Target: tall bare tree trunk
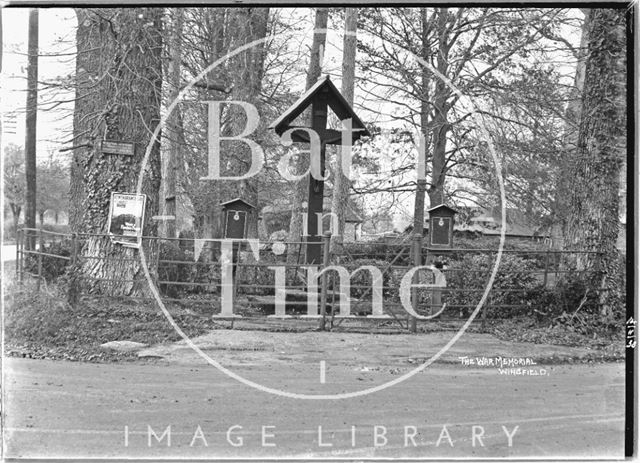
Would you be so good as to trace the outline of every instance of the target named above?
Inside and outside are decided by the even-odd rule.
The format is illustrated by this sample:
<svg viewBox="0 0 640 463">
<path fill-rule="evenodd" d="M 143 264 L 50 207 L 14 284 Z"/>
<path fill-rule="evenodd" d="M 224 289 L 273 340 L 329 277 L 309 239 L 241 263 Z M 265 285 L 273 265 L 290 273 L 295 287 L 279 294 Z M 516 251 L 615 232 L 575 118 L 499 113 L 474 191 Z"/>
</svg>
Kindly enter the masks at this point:
<svg viewBox="0 0 640 463">
<path fill-rule="evenodd" d="M 429 132 L 429 113 L 430 107 L 429 98 L 430 70 L 423 66 L 421 70 L 421 85 L 423 93 L 421 99 L 420 127 L 421 131 L 420 137 L 424 137 L 424 141 L 418 139 L 418 150 L 423 149 L 426 158 L 427 142 L 427 135 Z M 418 233 L 422 235 L 424 233 L 425 213 L 426 177 L 426 161 L 423 172 L 417 172 L 417 181 L 416 196 L 414 204 L 414 221 L 413 225 L 414 233 Z M 427 12 L 427 7 L 420 8 L 421 25 L 422 57 L 426 62 L 430 62 L 431 52 L 429 41 L 429 24 Z M 423 167 L 418 165 L 417 168 Z"/>
<path fill-rule="evenodd" d="M 240 181 L 234 180 L 203 180 L 199 187 L 199 198 L 193 203 L 202 218 L 201 233 L 203 238 L 218 238 L 222 236 L 223 217 L 220 203 L 238 196 L 257 207 L 247 217 L 247 236 L 253 238 L 258 236 L 258 215 L 259 205 L 258 186 L 255 177 Z M 238 48 L 251 42 L 265 38 L 268 33 L 270 8 L 231 8 L 227 9 L 211 11 L 211 16 L 215 24 L 211 32 L 209 48 L 211 54 L 209 59 L 213 61 Z M 231 78 L 224 85 L 230 89 L 230 100 L 252 103 L 260 112 L 261 103 L 260 98 L 264 73 L 265 44 L 262 42 L 231 58 L 228 62 L 226 71 Z M 223 176 L 237 176 L 247 171 L 251 161 L 251 155 L 248 145 L 234 142 L 223 142 L 220 155 Z M 221 106 L 221 129 L 223 136 L 236 136 L 244 130 L 247 122 L 244 110 L 235 104 Z M 266 128 L 261 120 L 260 126 L 250 137 L 255 140 L 260 138 L 262 133 Z M 213 259 L 217 258 L 217 245 L 211 244 L 209 248 Z"/>
<path fill-rule="evenodd" d="M 353 106 L 354 98 L 355 73 L 356 57 L 358 8 L 345 8 L 345 18 L 343 48 L 342 75 L 342 94 L 350 105 Z M 336 151 L 336 165 L 331 210 L 337 217 L 337 222 L 338 230 L 333 230 L 332 245 L 338 243 L 342 243 L 344 239 L 346 209 L 349 201 L 349 193 L 351 185 L 350 178 L 343 172 L 342 165 L 345 147 L 339 147 Z M 350 149 L 345 155 L 350 156 Z"/>
<path fill-rule="evenodd" d="M 194 223 L 195 236 L 201 238 L 220 238 L 222 234 L 222 212 L 220 207 L 221 197 L 221 180 L 207 180 L 198 182 L 197 195 L 191 194 L 190 200 L 193 204 L 197 219 Z M 211 25 L 210 35 L 204 38 L 202 47 L 208 51 L 207 62 L 202 65 L 207 65 L 219 58 L 227 51 L 224 46 L 224 32 L 227 28 L 229 9 L 225 8 L 203 10 L 203 19 L 206 23 Z M 215 257 L 216 246 L 211 243 L 206 246 L 209 251 L 202 254 L 202 258 L 206 260 Z M 208 90 L 204 90 L 201 99 L 206 100 L 212 99 L 208 94 Z"/>
<path fill-rule="evenodd" d="M 72 191 L 71 202 L 80 205 L 76 210 L 72 227 L 75 232 L 106 235 L 111 192 L 131 193 L 136 192 L 139 174 L 144 167 L 144 174 L 141 191 L 147 196 L 145 218 L 142 227 L 144 236 L 155 236 L 157 225 L 152 218 L 159 210 L 160 162 L 159 141 L 153 144 L 149 161 L 145 167 L 141 164 L 152 133 L 160 119 L 162 72 L 161 57 L 162 47 L 161 8 L 116 8 L 96 10 L 77 9 L 78 22 L 77 37 L 78 51 L 76 101 L 74 120 L 74 137 L 77 147 L 74 151 L 75 167 L 72 172 L 76 186 Z M 113 243 L 107 236 L 87 236 L 82 251 L 83 258 L 79 270 L 83 291 L 128 295 L 146 294 L 147 287 L 137 250 Z M 100 142 L 105 139 L 135 142 L 136 148 L 134 156 L 106 154 L 102 151 Z M 154 272 L 155 244 L 145 240 L 144 245 L 150 269 Z"/>
<path fill-rule="evenodd" d="M 19 220 L 21 211 L 21 207 L 22 206 L 11 203 L 13 204 L 10 204 L 10 208 L 12 213 L 14 229 L 14 236 L 18 237 L 17 236 L 19 224 Z"/>
<path fill-rule="evenodd" d="M 568 202 L 571 195 L 572 182 L 569 171 L 572 158 L 575 158 L 577 149 L 579 125 L 582 107 L 582 95 L 584 86 L 588 41 L 588 24 L 587 20 L 588 10 L 584 9 L 585 19 L 582 25 L 580 47 L 577 51 L 578 58 L 574 80 L 574 85 L 570 92 L 569 101 L 565 112 L 564 145 L 566 155 L 561 157 L 557 185 L 556 197 L 553 207 L 554 223 L 550 231 L 553 247 L 561 250 L 564 240 L 563 233 L 566 229 L 569 212 Z"/>
<path fill-rule="evenodd" d="M 232 92 L 233 99 L 249 102 L 258 108 L 260 114 L 260 95 L 262 88 L 262 80 L 264 75 L 265 47 L 264 42 L 253 47 L 238 57 L 236 67 L 239 78 Z M 265 38 L 268 31 L 269 8 L 239 8 L 235 12 L 238 29 L 244 31 L 237 44 L 239 46 L 257 40 Z M 238 196 L 257 207 L 247 216 L 247 233 L 250 238 L 258 238 L 258 213 L 260 208 L 256 176 L 240 181 Z M 243 117 L 234 117 L 234 111 L 237 107 L 232 107 L 230 113 L 230 126 L 234 134 L 240 133 L 244 126 Z M 239 157 L 247 167 L 251 158 L 248 149 Z M 263 120 L 253 137 L 260 137 L 259 133 L 266 131 Z"/>
<path fill-rule="evenodd" d="M 573 181 L 569 203 L 570 214 L 565 235 L 565 248 L 598 252 L 579 256 L 577 263 L 578 269 L 589 271 L 591 288 L 599 290 L 598 299 L 602 316 L 611 315 L 615 309 L 622 305 L 620 286 L 622 271 L 616 243 L 620 226 L 618 193 L 620 170 L 624 163 L 626 151 L 626 70 L 625 9 L 591 9 L 588 14 L 588 49 L 577 152 L 570 166 L 570 177 Z"/>
<path fill-rule="evenodd" d="M 3 24 L 3 17 L 1 9 L 0 11 L 0 42 L 4 43 Z M 0 72 L 2 71 L 3 57 L 3 50 L 0 46 Z M 1 141 L 1 133 L 0 135 L 0 143 Z"/>
<path fill-rule="evenodd" d="M 313 86 L 321 75 L 322 69 L 322 59 L 326 42 L 326 31 L 328 20 L 328 8 L 317 8 L 315 17 L 314 32 L 309 65 L 306 81 L 306 90 Z M 300 242 L 302 238 L 302 216 L 303 210 L 302 203 L 307 201 L 309 177 L 308 174 L 296 184 L 293 193 L 291 215 L 288 239 L 289 241 Z M 300 250 L 300 245 L 288 246 L 288 252 L 287 261 L 290 263 L 297 261 Z M 296 163 L 296 174 L 306 171 L 309 167 L 309 159 L 301 156 Z"/>
<path fill-rule="evenodd" d="M 78 52 L 75 65 L 75 96 L 76 102 L 90 93 L 91 75 L 85 68 L 85 63 L 92 63 L 88 52 L 79 53 L 83 50 L 90 50 L 95 44 L 96 38 L 91 35 L 89 31 L 90 22 L 87 18 L 85 25 L 85 18 L 87 14 L 83 9 L 77 9 L 76 13 L 78 24 L 78 28 L 76 32 L 76 45 Z M 79 231 L 82 227 L 83 211 L 83 203 L 86 196 L 86 188 L 84 178 L 84 162 L 86 146 L 82 146 L 73 151 L 73 155 L 70 164 L 70 173 L 68 221 L 70 229 L 75 232 Z M 88 105 L 76 104 L 73 116 L 73 134 L 72 145 L 89 144 L 88 129 L 84 134 L 81 128 L 83 119 L 87 118 L 91 109 Z"/>
<path fill-rule="evenodd" d="M 163 214 L 169 217 L 173 216 L 174 220 L 168 219 L 163 221 L 159 228 L 160 235 L 170 238 L 176 238 L 176 226 L 178 222 L 176 203 L 177 199 L 176 185 L 179 170 L 182 165 L 181 155 L 183 143 L 183 130 L 179 106 L 176 106 L 168 118 L 163 135 L 163 155 L 162 178 L 164 183 L 161 188 L 163 200 Z M 172 8 L 172 20 L 171 37 L 169 45 L 169 51 L 170 57 L 167 71 L 168 79 L 168 93 L 167 104 L 169 105 L 177 98 L 180 91 L 181 77 L 182 42 L 183 8 Z"/>
<path fill-rule="evenodd" d="M 38 67 L 39 13 L 37 8 L 32 8 L 29 13 L 28 47 L 27 89 L 26 112 L 25 156 L 26 191 L 25 206 L 25 227 L 30 228 L 36 228 L 36 141 L 38 82 Z M 35 235 L 30 231 L 31 238 L 26 241 L 27 249 L 35 249 Z"/>
<path fill-rule="evenodd" d="M 430 208 L 444 203 L 444 187 L 445 177 L 447 136 L 451 126 L 448 121 L 448 113 L 450 109 L 449 99 L 451 92 L 442 79 L 437 78 L 435 82 L 435 89 L 433 105 L 432 136 L 433 153 L 432 158 L 432 180 L 429 188 Z M 436 25 L 438 37 L 438 49 L 436 57 L 437 69 L 442 75 L 448 75 L 449 64 L 448 60 L 450 48 L 449 35 L 447 24 L 448 8 L 438 8 L 437 13 Z"/>
</svg>

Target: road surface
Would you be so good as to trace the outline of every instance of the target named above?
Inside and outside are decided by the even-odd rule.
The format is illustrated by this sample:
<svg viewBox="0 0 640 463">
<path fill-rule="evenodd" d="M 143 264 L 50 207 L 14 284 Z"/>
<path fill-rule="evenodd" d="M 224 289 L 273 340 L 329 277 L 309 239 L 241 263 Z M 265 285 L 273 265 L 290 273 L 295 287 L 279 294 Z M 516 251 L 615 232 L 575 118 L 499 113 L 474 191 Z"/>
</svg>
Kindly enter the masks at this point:
<svg viewBox="0 0 640 463">
<path fill-rule="evenodd" d="M 496 369 L 465 367 L 461 365 L 436 365 L 397 386 L 366 396 L 341 400 L 296 400 L 276 396 L 242 385 L 211 367 L 160 363 L 92 364 L 9 358 L 5 360 L 5 457 L 46 457 L 146 457 L 159 458 L 194 457 L 386 458 L 537 457 L 623 457 L 624 444 L 624 369 L 622 364 L 544 366 L 548 374 L 540 376 L 499 375 Z M 327 368 L 325 384 L 321 384 L 314 365 L 254 365 L 235 368 L 239 373 L 261 378 L 277 387 L 315 391 L 350 389 L 354 381 L 373 384 L 394 378 L 388 371 L 351 371 L 340 366 Z"/>
</svg>

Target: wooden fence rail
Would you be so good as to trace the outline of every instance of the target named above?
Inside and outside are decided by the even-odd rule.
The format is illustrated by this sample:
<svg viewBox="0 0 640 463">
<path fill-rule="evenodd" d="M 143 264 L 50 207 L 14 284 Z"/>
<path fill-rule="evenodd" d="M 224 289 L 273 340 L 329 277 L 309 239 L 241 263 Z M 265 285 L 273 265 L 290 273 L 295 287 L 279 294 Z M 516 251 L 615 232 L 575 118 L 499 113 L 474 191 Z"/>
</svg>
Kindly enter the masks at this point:
<svg viewBox="0 0 640 463">
<path fill-rule="evenodd" d="M 338 247 L 332 252 L 329 233 L 322 240 L 323 249 L 318 292 L 319 328 L 325 329 L 343 322 L 336 308 L 349 298 L 352 310 L 364 317 L 372 311 L 373 292 L 372 279 L 354 281 L 347 295 L 342 289 L 343 282 L 337 283 L 335 272 L 321 272 L 329 266 L 342 265 L 354 279 L 354 269 L 367 262 L 366 249 L 383 249 L 387 259 L 378 263 L 384 280 L 381 288 L 386 313 L 404 329 L 416 330 L 417 320 L 402 309 L 398 289 L 398 279 L 412 267 L 424 265 L 430 252 L 444 253 L 424 246 L 419 236 L 402 243 L 349 243 L 350 252 Z M 37 229 L 20 229 L 17 236 L 16 257 L 16 276 L 21 283 L 27 275 L 35 278 L 37 291 L 45 276 L 43 268 L 59 266 L 67 276 L 66 280 L 69 302 L 74 305 L 84 296 L 114 297 L 107 290 L 94 294 L 84 292 L 85 283 L 89 281 L 114 285 L 139 281 L 115 275 L 107 278 L 82 274 L 82 264 L 92 260 L 106 261 L 114 257 L 85 255 L 84 243 L 89 236 L 109 236 L 97 234 L 64 234 Z M 265 309 L 258 315 L 266 315 L 276 300 L 274 266 L 283 267 L 287 278 L 286 297 L 287 316 L 300 316 L 299 310 L 308 304 L 304 297 L 308 289 L 303 262 L 287 262 L 286 253 L 270 253 L 273 243 L 261 243 L 260 255 L 266 262 L 255 261 L 246 246 L 239 246 L 239 257 L 233 265 L 233 292 L 239 305 Z M 176 256 L 156 258 L 153 267 L 153 283 L 159 288 L 164 300 L 190 304 L 209 304 L 212 308 L 219 307 L 222 285 L 219 260 L 195 259 L 190 250 L 196 239 L 144 237 L 143 244 L 155 240 L 160 246 L 177 240 L 183 247 Z M 441 309 L 447 304 L 443 319 L 463 316 L 475 307 L 485 289 L 480 283 L 485 273 L 488 279 L 487 269 L 457 267 L 459 256 L 484 254 L 489 262 L 494 259 L 498 249 L 453 249 L 447 252 L 449 263 L 441 268 L 448 282 L 454 282 L 459 286 L 433 287 L 419 290 L 415 285 L 427 281 L 416 272 L 411 289 L 411 305 L 416 312 L 428 315 Z M 518 251 L 512 249 L 503 251 L 504 255 L 517 256 L 530 267 L 514 271 L 528 282 L 521 287 L 501 287 L 499 282 L 491 291 L 491 298 L 484 309 L 502 309 L 506 316 L 518 310 L 531 310 L 531 297 L 539 291 L 553 291 L 557 282 L 568 275 L 579 276 L 581 272 L 562 263 L 586 251 L 563 251 L 547 249 Z M 25 249 L 26 235 L 36 237 L 37 247 Z M 56 241 L 69 255 L 56 254 L 52 249 Z M 152 299 L 151 295 L 130 295 L 131 300 Z M 305 242 L 283 242 L 284 246 L 299 245 Z M 121 261 L 137 261 L 137 258 L 117 259 Z M 358 259 L 359 249 L 365 258 Z"/>
</svg>

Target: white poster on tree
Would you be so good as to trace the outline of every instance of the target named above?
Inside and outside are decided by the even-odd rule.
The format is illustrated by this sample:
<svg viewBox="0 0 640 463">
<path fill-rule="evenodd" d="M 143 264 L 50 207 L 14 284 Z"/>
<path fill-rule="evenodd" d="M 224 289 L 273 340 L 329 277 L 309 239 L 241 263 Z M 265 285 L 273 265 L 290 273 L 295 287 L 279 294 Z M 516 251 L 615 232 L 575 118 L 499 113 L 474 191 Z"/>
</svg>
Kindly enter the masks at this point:
<svg viewBox="0 0 640 463">
<path fill-rule="evenodd" d="M 142 194 L 118 193 L 113 192 L 111 196 L 108 231 L 113 242 L 132 247 L 139 247 L 141 242 L 146 196 Z"/>
</svg>

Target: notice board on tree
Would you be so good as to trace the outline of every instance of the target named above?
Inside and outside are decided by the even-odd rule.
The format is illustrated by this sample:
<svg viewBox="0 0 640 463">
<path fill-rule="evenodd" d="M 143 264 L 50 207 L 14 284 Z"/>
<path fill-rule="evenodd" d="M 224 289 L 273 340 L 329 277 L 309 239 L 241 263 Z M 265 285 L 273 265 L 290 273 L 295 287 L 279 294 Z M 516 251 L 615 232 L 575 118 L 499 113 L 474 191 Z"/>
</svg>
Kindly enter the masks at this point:
<svg viewBox="0 0 640 463">
<path fill-rule="evenodd" d="M 139 247 L 141 242 L 142 232 L 146 199 L 146 195 L 142 194 L 118 193 L 112 193 L 111 197 L 108 228 L 112 241 L 119 244 L 130 247 Z"/>
<path fill-rule="evenodd" d="M 100 145 L 100 149 L 102 153 L 107 154 L 120 155 L 133 156 L 135 155 L 136 147 L 135 143 L 129 142 L 120 141 L 112 140 L 102 140 Z"/>
</svg>

